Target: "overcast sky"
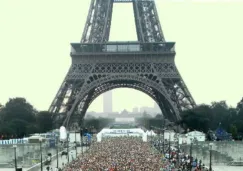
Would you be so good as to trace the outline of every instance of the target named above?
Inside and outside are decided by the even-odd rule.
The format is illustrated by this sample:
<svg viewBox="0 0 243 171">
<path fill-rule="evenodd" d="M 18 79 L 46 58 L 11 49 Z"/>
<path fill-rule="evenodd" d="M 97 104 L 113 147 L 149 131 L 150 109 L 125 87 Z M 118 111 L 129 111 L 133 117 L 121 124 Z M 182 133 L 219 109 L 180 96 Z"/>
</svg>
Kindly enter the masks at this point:
<svg viewBox="0 0 243 171">
<path fill-rule="evenodd" d="M 71 42 L 79 42 L 82 34 L 84 25 L 89 7 L 90 0 L 0 0 L 0 72 L 1 76 L 0 83 L 0 103 L 5 104 L 9 98 L 18 97 L 24 97 L 39 110 L 47 110 L 60 86 L 71 64 L 71 59 L 69 56 Z M 213 101 L 226 100 L 229 105 L 235 106 L 243 96 L 243 24 L 242 20 L 243 12 L 243 2 L 235 0 L 228 1 L 224 0 L 204 0 L 157 0 L 157 7 L 163 31 L 167 41 L 175 41 L 177 54 L 175 60 L 178 68 L 185 82 L 197 104 L 204 103 L 210 104 Z M 131 4 L 115 4 L 113 11 L 113 16 L 110 40 L 136 40 L 136 36 Z M 126 109 L 130 110 L 135 106 L 153 106 L 153 101 L 146 95 L 140 92 L 129 89 L 117 89 L 113 91 L 113 110 L 119 110 Z M 102 98 L 98 97 L 92 104 L 89 110 L 102 111 Z"/>
</svg>

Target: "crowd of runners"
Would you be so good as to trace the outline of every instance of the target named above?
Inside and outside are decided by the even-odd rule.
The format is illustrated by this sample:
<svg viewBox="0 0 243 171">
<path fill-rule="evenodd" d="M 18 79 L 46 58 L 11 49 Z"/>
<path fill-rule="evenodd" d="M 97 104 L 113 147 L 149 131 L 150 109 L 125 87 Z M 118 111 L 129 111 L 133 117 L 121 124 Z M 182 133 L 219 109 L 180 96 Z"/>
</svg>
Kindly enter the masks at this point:
<svg viewBox="0 0 243 171">
<path fill-rule="evenodd" d="M 180 162 L 178 163 L 177 151 L 169 150 L 171 155 L 167 154 L 163 155 L 148 142 L 143 142 L 141 138 L 129 137 L 118 137 L 116 138 L 107 138 L 99 142 L 93 143 L 88 151 L 83 156 L 81 155 L 76 159 L 64 167 L 63 171 L 184 171 L 191 170 L 200 171 L 205 171 L 207 170 L 200 161 L 194 160 L 193 164 L 188 155 L 180 153 Z M 192 169 L 189 167 L 193 165 Z"/>
</svg>

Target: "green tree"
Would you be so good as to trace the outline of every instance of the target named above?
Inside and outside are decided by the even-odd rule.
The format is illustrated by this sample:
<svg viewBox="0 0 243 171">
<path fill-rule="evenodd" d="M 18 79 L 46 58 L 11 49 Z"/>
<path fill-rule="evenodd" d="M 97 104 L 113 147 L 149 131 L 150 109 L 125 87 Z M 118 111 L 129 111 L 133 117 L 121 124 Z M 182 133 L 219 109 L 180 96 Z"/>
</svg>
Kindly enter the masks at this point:
<svg viewBox="0 0 243 171">
<path fill-rule="evenodd" d="M 0 114 L 0 131 L 1 135 L 7 135 L 10 139 L 13 135 L 14 136 L 20 137 L 27 136 L 27 129 L 28 125 L 35 125 L 36 119 L 35 114 L 36 116 L 36 111 L 31 104 L 26 101 L 26 99 L 22 98 L 12 98 L 14 99 L 9 99 L 9 101 L 5 104 L 6 105 L 1 107 Z"/>
<path fill-rule="evenodd" d="M 25 121 L 29 123 L 31 123 L 35 122 L 35 115 L 37 112 L 30 103 L 27 102 L 26 99 L 22 98 L 13 98 L 8 101 L 5 106 L 2 110 L 2 118 L 4 122 L 9 122 L 13 120 L 14 119 L 19 119 Z"/>
<path fill-rule="evenodd" d="M 240 102 L 239 101 L 236 108 L 237 112 L 237 119 L 242 120 L 243 120 L 243 97 Z"/>
<path fill-rule="evenodd" d="M 20 119 L 14 119 L 10 121 L 9 126 L 14 132 L 15 133 L 11 135 L 16 135 L 18 137 L 22 137 L 27 136 L 27 128 L 28 122 L 25 121 Z"/>
<path fill-rule="evenodd" d="M 84 127 L 88 128 L 92 128 L 91 127 L 97 130 L 98 131 L 99 131 L 103 128 L 108 126 L 109 124 L 114 122 L 114 119 L 105 118 L 99 117 L 100 118 L 95 118 L 85 119 L 84 122 Z"/>
<path fill-rule="evenodd" d="M 12 135 L 16 135 L 15 130 L 14 130 L 11 128 L 9 123 L 4 123 L 6 124 L 0 124 L 0 138 L 2 136 L 6 137 L 6 136 L 10 137 Z"/>
<path fill-rule="evenodd" d="M 0 112 L 4 106 L 0 103 Z"/>
<path fill-rule="evenodd" d="M 36 133 L 40 133 L 40 131 L 37 125 L 35 124 L 36 125 L 32 124 L 28 124 L 26 127 L 26 135 L 28 135 Z"/>
<path fill-rule="evenodd" d="M 238 134 L 237 127 L 235 125 L 231 124 L 230 127 L 230 133 L 231 133 L 233 138 L 236 139 Z"/>
<path fill-rule="evenodd" d="M 210 115 L 212 115 L 210 119 L 211 121 L 211 126 L 210 124 L 211 129 L 216 129 L 219 123 L 223 124 L 221 126 L 226 129 L 227 127 L 228 129 L 229 125 L 228 119 L 230 118 L 229 112 L 229 108 L 225 101 L 221 101 L 219 102 L 212 102 L 211 108 L 212 110 L 212 114 Z"/>
<path fill-rule="evenodd" d="M 205 113 L 203 112 L 206 112 L 201 110 L 196 111 L 196 109 L 191 109 L 193 110 L 188 110 L 183 112 L 182 117 L 182 124 L 183 124 L 185 129 L 195 130 L 202 131 L 206 133 L 208 131 L 209 127 L 209 119 Z M 206 109 L 205 107 L 204 109 Z"/>
<path fill-rule="evenodd" d="M 237 109 L 239 110 L 243 109 L 243 97 L 240 102 L 237 103 Z"/>
<path fill-rule="evenodd" d="M 43 133 L 46 132 L 47 132 L 53 129 L 53 126 L 52 113 L 51 113 L 47 111 L 43 111 L 39 112 L 36 116 L 36 124 L 38 129 L 39 127 L 39 131 Z"/>
</svg>

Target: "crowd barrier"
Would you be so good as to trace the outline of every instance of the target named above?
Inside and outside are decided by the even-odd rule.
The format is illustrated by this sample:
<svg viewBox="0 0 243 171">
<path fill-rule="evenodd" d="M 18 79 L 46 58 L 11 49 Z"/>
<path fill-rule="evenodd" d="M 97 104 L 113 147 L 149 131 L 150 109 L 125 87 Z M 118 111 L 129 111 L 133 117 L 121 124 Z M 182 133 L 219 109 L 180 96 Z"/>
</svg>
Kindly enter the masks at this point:
<svg viewBox="0 0 243 171">
<path fill-rule="evenodd" d="M 39 171 L 41 167 L 41 163 L 39 163 L 26 170 L 27 171 Z M 57 155 L 56 154 L 51 157 L 51 161 L 54 162 L 52 161 L 57 159 Z M 45 167 L 44 162 L 45 164 L 46 160 L 45 158 L 42 162 L 43 166 L 43 169 Z M 62 151 L 58 153 L 59 158 L 60 156 L 61 155 L 63 151 L 67 151 L 66 150 L 62 150 Z M 68 148 L 71 150 L 74 149 L 74 146 Z"/>
<path fill-rule="evenodd" d="M 28 139 L 11 139 L 7 140 L 0 140 L 0 145 L 4 145 L 19 144 L 27 144 L 28 143 Z"/>
</svg>

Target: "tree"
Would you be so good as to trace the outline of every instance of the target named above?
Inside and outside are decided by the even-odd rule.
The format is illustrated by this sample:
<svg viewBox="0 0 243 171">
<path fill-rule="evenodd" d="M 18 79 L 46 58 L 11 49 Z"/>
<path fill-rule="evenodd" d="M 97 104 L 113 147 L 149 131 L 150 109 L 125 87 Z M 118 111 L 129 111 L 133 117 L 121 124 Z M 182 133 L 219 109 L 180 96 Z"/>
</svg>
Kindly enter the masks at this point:
<svg viewBox="0 0 243 171">
<path fill-rule="evenodd" d="M 0 112 L 1 110 L 4 106 L 0 103 Z"/>
<path fill-rule="evenodd" d="M 237 116 L 238 114 L 237 118 L 240 120 L 243 120 L 243 97 L 240 102 L 238 102 L 236 109 L 237 111 Z"/>
<path fill-rule="evenodd" d="M 19 119 L 25 121 L 29 123 L 31 123 L 35 122 L 35 114 L 38 112 L 33 108 L 34 107 L 25 100 L 27 99 L 21 98 L 13 98 L 8 101 L 5 106 L 2 110 L 3 113 L 2 114 L 3 116 L 2 117 L 3 121 L 8 122 L 13 120 L 14 119 Z"/>
<path fill-rule="evenodd" d="M 6 124 L 0 124 L 0 139 L 2 136 L 6 138 L 6 137 L 10 137 L 12 135 L 16 135 L 15 131 L 10 127 L 9 123 L 4 123 Z"/>
<path fill-rule="evenodd" d="M 10 121 L 9 126 L 14 132 L 15 135 L 20 138 L 28 135 L 26 134 L 28 122 L 25 121 L 20 119 L 14 119 Z"/>
<path fill-rule="evenodd" d="M 243 109 L 243 97 L 240 102 L 237 103 L 237 109 L 239 110 Z"/>
<path fill-rule="evenodd" d="M 53 124 L 52 113 L 51 113 L 47 111 L 43 111 L 39 112 L 36 116 L 36 124 L 38 129 L 39 127 L 39 131 L 43 133 L 46 132 L 47 132 L 53 129 Z"/>
<path fill-rule="evenodd" d="M 38 126 L 35 124 L 36 125 L 32 124 L 28 124 L 26 127 L 26 135 L 35 134 L 36 133 L 40 133 Z"/>
<path fill-rule="evenodd" d="M 222 125 L 222 127 L 227 128 L 229 126 L 228 121 L 228 120 L 230 116 L 229 114 L 229 110 L 228 106 L 225 101 L 221 101 L 219 102 L 212 102 L 211 108 L 212 110 L 211 124 L 210 126 L 212 129 L 216 129 L 218 124 L 221 123 Z"/>
<path fill-rule="evenodd" d="M 157 119 L 161 119 L 160 120 L 164 119 L 164 118 L 163 114 L 158 114 L 154 117 Z"/>
<path fill-rule="evenodd" d="M 230 133 L 231 133 L 233 138 L 236 139 L 238 134 L 237 127 L 235 125 L 231 124 L 230 127 Z"/>
<path fill-rule="evenodd" d="M 205 113 L 201 111 L 196 111 L 196 109 L 191 109 L 193 110 L 188 110 L 183 112 L 182 117 L 182 124 L 184 125 L 185 129 L 196 130 L 202 131 L 206 133 L 208 131 L 209 127 L 209 119 Z"/>
</svg>

